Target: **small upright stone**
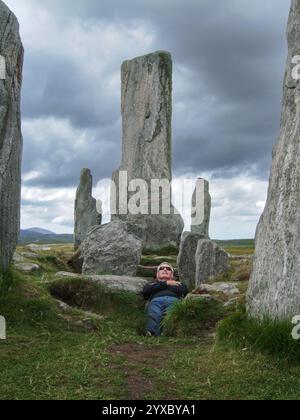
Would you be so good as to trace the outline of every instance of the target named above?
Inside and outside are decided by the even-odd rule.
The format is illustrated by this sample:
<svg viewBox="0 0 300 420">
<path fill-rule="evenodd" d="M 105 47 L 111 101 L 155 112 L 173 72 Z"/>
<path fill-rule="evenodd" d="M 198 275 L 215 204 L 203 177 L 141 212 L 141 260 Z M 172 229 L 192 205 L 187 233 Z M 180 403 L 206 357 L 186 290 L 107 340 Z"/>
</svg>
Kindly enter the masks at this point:
<svg viewBox="0 0 300 420">
<path fill-rule="evenodd" d="M 75 230 L 74 234 L 75 250 L 77 250 L 86 237 L 87 232 L 90 227 L 97 225 L 101 225 L 102 219 L 102 215 L 98 213 L 97 208 L 97 203 L 96 199 L 92 197 L 92 177 L 91 173 L 89 169 L 83 169 L 81 173 L 80 184 L 78 188 L 76 193 L 75 208 Z"/>
<path fill-rule="evenodd" d="M 0 45 L 1 63 L 0 96 L 1 100 L 0 107 L 0 270 L 7 270 L 15 251 L 18 239 L 20 227 L 20 207 L 21 173 L 22 141 L 20 107 L 20 97 L 22 81 L 22 76 L 23 58 L 24 52 L 19 33 L 19 25 L 15 16 L 4 3 L 0 0 Z"/>
<path fill-rule="evenodd" d="M 196 287 L 198 287 L 202 284 L 223 273 L 229 268 L 229 255 L 223 250 L 213 241 L 206 239 L 198 241 L 195 257 L 196 267 Z"/>
<path fill-rule="evenodd" d="M 202 236 L 188 232 L 184 232 L 182 236 L 179 254 L 177 260 L 179 276 L 180 280 L 186 284 L 190 289 L 194 289 L 196 284 L 196 263 L 195 256 L 197 249 L 198 243 Z"/>
<path fill-rule="evenodd" d="M 209 239 L 209 229 L 211 210 L 211 197 L 209 191 L 209 182 L 203 179 L 199 178 L 197 181 L 196 187 L 192 197 L 192 215 L 191 219 L 192 221 L 191 228 L 191 232 L 200 235 L 204 239 Z M 199 218 L 201 219 L 199 223 Z"/>
</svg>

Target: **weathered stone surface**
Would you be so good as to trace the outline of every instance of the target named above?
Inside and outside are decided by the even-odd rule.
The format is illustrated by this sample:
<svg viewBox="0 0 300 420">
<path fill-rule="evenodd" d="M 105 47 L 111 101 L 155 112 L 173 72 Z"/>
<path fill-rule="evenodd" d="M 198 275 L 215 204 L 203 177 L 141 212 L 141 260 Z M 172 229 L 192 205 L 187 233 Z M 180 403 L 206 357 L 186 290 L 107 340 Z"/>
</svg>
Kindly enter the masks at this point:
<svg viewBox="0 0 300 420">
<path fill-rule="evenodd" d="M 75 216 L 74 239 L 74 243 L 75 249 L 78 249 L 81 244 L 84 240 L 86 236 L 88 229 L 93 226 L 97 225 L 101 225 L 102 219 L 102 215 L 98 213 L 97 208 L 97 203 L 96 199 L 92 197 L 92 177 L 91 173 L 89 169 L 83 169 L 81 173 L 80 179 L 80 183 L 76 193 L 75 205 L 74 218 Z"/>
<path fill-rule="evenodd" d="M 170 53 L 160 51 L 155 53 L 140 57 L 124 62 L 122 66 L 122 106 L 123 128 L 123 142 L 122 169 L 127 170 L 129 180 L 141 178 L 149 182 L 153 179 L 166 179 L 171 180 L 171 129 L 172 107 L 172 61 Z"/>
<path fill-rule="evenodd" d="M 139 215 L 135 216 L 129 215 L 126 220 L 131 226 L 136 226 L 140 227 L 140 238 L 143 242 L 143 251 L 158 251 L 169 246 L 173 246 L 179 248 L 180 244 L 180 240 L 184 226 L 184 224 L 180 215 L 165 216 L 163 215 Z"/>
<path fill-rule="evenodd" d="M 199 240 L 202 239 L 200 235 L 189 233 L 191 232 L 184 232 L 182 236 L 179 254 L 177 260 L 179 276 L 180 281 L 184 282 L 191 289 L 195 288 L 196 280 L 196 262 L 195 257 Z"/>
<path fill-rule="evenodd" d="M 202 301 L 217 301 L 214 297 L 208 294 L 196 294 L 190 293 L 186 296 L 185 300 Z"/>
<path fill-rule="evenodd" d="M 204 239 L 209 239 L 209 229 L 211 210 L 211 197 L 209 191 L 209 182 L 200 178 L 197 181 L 196 187 L 192 197 L 192 212 L 191 219 L 192 217 L 191 232 L 199 235 Z M 199 224 L 195 224 L 192 220 L 196 221 L 199 215 L 203 215 L 203 221 Z M 203 196 L 198 198 L 197 189 L 203 192 Z"/>
<path fill-rule="evenodd" d="M 13 256 L 13 262 L 16 263 L 21 263 L 25 261 L 25 260 L 24 256 L 21 255 L 16 252 L 15 252 Z"/>
<path fill-rule="evenodd" d="M 196 251 L 195 255 L 196 269 L 196 287 L 204 283 L 210 279 L 224 272 L 228 269 L 229 265 L 229 258 L 227 253 L 223 250 L 214 242 L 210 240 L 203 239 L 198 242 Z"/>
<path fill-rule="evenodd" d="M 39 257 L 39 255 L 35 253 L 29 252 L 23 252 L 22 251 L 21 256 L 27 259 L 38 259 Z"/>
<path fill-rule="evenodd" d="M 65 272 L 59 272 L 54 276 L 57 278 L 81 279 L 92 281 L 96 283 L 104 286 L 113 291 L 126 292 L 138 293 L 138 294 L 142 292 L 144 286 L 147 284 L 148 280 L 138 277 L 124 276 L 102 275 L 81 275 Z"/>
<path fill-rule="evenodd" d="M 15 265 L 16 269 L 17 269 L 22 272 L 27 273 L 29 273 L 40 270 L 40 269 L 39 265 L 30 263 L 20 263 Z"/>
<path fill-rule="evenodd" d="M 20 226 L 20 205 L 21 171 L 22 143 L 20 108 L 20 96 L 22 80 L 23 54 L 23 48 L 19 34 L 19 25 L 17 19 L 4 3 L 0 0 L 0 54 L 5 60 L 6 69 L 5 80 L 0 80 L 0 96 L 1 100 L 0 107 L 0 269 L 7 270 L 16 248 Z"/>
<path fill-rule="evenodd" d="M 196 290 L 205 293 L 214 293 L 212 292 L 218 293 L 222 293 L 228 296 L 231 296 L 240 293 L 238 288 L 237 288 L 235 284 L 229 283 L 215 283 L 211 284 L 204 284 L 200 285 L 198 289 Z"/>
<path fill-rule="evenodd" d="M 292 63 L 293 56 L 300 55 L 300 0 L 293 0 L 288 25 L 288 57 L 284 85 L 283 106 L 279 139 L 273 150 L 273 158 L 267 202 L 256 231 L 256 247 L 253 268 L 247 298 L 248 313 L 252 316 L 260 318 L 266 315 L 276 318 L 285 318 L 290 319 L 295 315 L 300 314 L 300 176 L 300 82 L 293 78 L 295 64 Z"/>
<path fill-rule="evenodd" d="M 166 180 L 170 182 L 172 178 L 171 167 L 172 160 L 171 155 L 172 86 L 172 62 L 170 54 L 162 51 L 125 61 L 122 66 L 122 101 L 123 135 L 122 163 L 120 170 L 114 172 L 113 177 L 117 187 L 116 204 L 111 210 L 116 210 L 116 215 L 112 217 L 112 221 L 118 218 L 143 226 L 145 231 L 143 249 L 158 249 L 170 245 L 179 246 L 179 242 L 184 226 L 183 218 L 175 211 L 170 198 L 168 200 L 170 214 L 165 214 L 161 207 L 162 197 L 169 197 L 170 187 L 160 198 L 151 198 L 151 180 Z M 146 181 L 148 187 L 146 204 L 147 210 L 137 215 L 123 215 L 120 209 L 121 205 L 119 200 L 122 193 L 119 184 L 120 172 L 127 172 L 127 178 L 124 189 L 130 190 L 129 185 L 133 180 L 140 179 Z M 160 204 L 157 214 L 151 213 L 151 208 L 154 203 Z M 135 196 L 134 192 L 128 191 L 128 202 Z"/>
<path fill-rule="evenodd" d="M 135 275 L 140 261 L 143 241 L 136 234 L 138 227 L 132 226 L 124 222 L 117 220 L 102 226 L 96 226 L 89 229 L 85 240 L 81 246 L 81 255 L 84 261 L 82 270 L 83 274 L 98 274 Z"/>
</svg>

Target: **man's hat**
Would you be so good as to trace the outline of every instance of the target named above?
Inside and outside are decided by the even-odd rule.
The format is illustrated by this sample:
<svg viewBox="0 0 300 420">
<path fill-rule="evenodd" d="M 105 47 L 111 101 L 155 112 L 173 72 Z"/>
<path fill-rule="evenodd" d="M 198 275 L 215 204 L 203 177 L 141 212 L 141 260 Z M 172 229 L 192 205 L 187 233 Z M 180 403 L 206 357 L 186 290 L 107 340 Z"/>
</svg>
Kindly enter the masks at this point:
<svg viewBox="0 0 300 420">
<path fill-rule="evenodd" d="M 162 263 L 158 266 L 157 271 L 159 271 L 160 267 L 165 266 L 166 266 L 170 267 L 174 275 L 174 269 L 170 263 L 164 262 Z"/>
</svg>

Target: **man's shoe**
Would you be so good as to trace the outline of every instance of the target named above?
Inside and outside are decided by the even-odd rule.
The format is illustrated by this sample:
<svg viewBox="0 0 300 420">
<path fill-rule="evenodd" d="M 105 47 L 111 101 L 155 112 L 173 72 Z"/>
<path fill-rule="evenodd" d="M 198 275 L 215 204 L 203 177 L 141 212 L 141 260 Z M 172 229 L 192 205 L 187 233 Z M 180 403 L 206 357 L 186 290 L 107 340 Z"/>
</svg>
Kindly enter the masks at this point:
<svg viewBox="0 0 300 420">
<path fill-rule="evenodd" d="M 154 337 L 154 335 L 151 331 L 147 331 L 146 333 L 146 337 Z"/>
</svg>

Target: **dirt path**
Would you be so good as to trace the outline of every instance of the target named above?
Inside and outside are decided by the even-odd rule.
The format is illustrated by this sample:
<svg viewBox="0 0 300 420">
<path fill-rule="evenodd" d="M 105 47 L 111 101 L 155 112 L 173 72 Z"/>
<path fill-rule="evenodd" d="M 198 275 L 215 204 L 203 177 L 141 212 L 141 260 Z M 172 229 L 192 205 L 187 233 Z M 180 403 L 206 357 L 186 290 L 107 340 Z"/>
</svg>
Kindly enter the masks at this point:
<svg viewBox="0 0 300 420">
<path fill-rule="evenodd" d="M 174 353 L 179 350 L 193 348 L 191 345 L 156 346 L 151 348 L 147 347 L 143 344 L 139 344 L 127 343 L 129 344 L 111 346 L 108 350 L 112 356 L 124 359 L 124 363 L 110 365 L 112 370 L 120 370 L 126 379 L 127 389 L 127 398 L 130 400 L 138 400 L 145 399 L 155 389 L 156 381 L 152 375 L 146 376 L 146 370 L 155 371 L 163 369 L 167 364 Z M 162 399 L 174 399 L 174 396 L 162 395 Z"/>
</svg>

